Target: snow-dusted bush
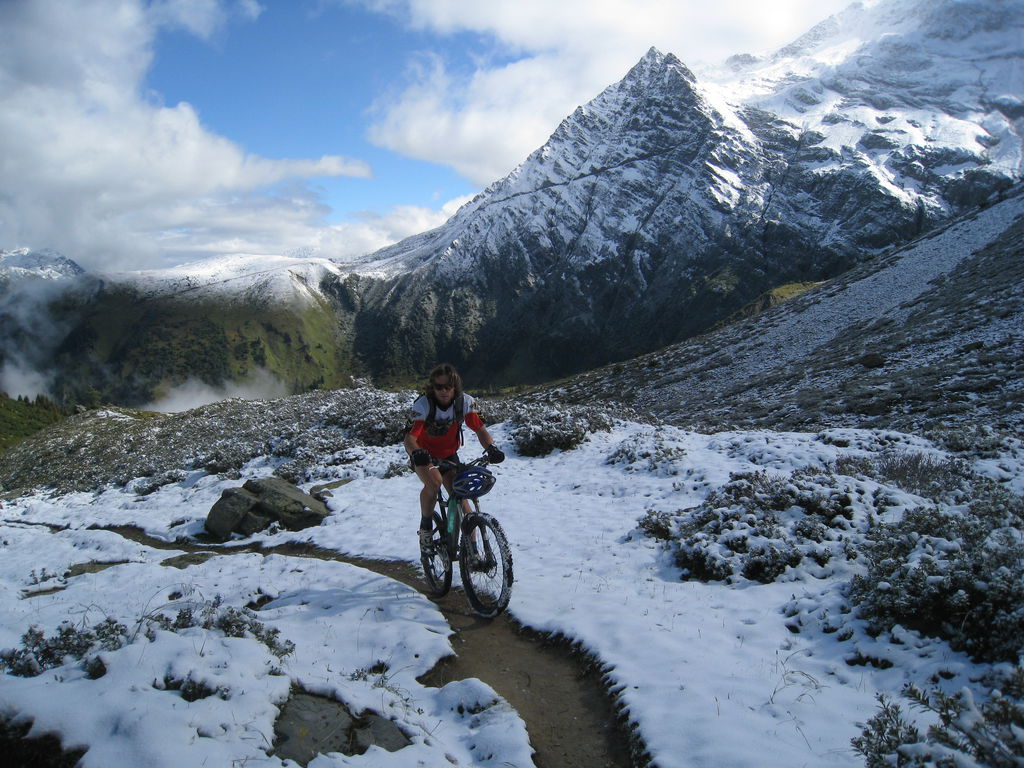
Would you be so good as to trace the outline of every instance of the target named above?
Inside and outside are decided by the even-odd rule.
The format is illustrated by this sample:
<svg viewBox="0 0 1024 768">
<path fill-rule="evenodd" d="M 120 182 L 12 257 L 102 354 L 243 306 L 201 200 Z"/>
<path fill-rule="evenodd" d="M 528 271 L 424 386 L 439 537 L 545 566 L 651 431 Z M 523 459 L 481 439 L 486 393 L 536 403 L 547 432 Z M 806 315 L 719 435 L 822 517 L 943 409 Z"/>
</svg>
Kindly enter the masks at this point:
<svg viewBox="0 0 1024 768">
<path fill-rule="evenodd" d="M 544 456 L 556 450 L 570 450 L 582 444 L 592 432 L 611 430 L 613 419 L 607 414 L 589 407 L 577 406 L 526 404 L 512 410 L 505 406 L 492 407 L 491 412 L 500 420 L 507 420 L 510 425 L 510 434 L 520 455 L 527 456 Z"/>
<path fill-rule="evenodd" d="M 80 661 L 90 677 L 101 677 L 106 670 L 98 654 L 105 651 L 115 651 L 129 644 L 140 631 L 152 639 L 156 630 L 177 631 L 193 627 L 217 631 L 228 637 L 248 637 L 259 641 L 280 660 L 294 651 L 294 643 L 279 638 L 279 630 L 265 626 L 251 610 L 223 605 L 220 597 L 199 606 L 182 608 L 172 617 L 159 612 L 145 615 L 138 620 L 136 629 L 130 633 L 125 625 L 109 617 L 91 628 L 77 627 L 70 622 L 64 622 L 50 638 L 37 627 L 32 625 L 21 637 L 21 647 L 0 651 L 0 672 L 26 677 L 36 676 L 49 669 L 61 666 L 72 660 Z"/>
<path fill-rule="evenodd" d="M 845 554 L 845 542 L 853 528 L 853 500 L 849 493 L 841 492 L 821 481 L 826 477 L 810 471 L 799 471 L 788 477 L 760 471 L 733 475 L 728 483 L 712 492 L 702 505 L 672 513 L 649 511 L 638 523 L 640 530 L 650 536 L 671 542 L 676 563 L 683 571 L 684 577 L 705 580 L 737 581 L 741 578 L 767 583 L 777 580 L 806 559 L 824 567 L 836 554 Z M 839 485 L 833 477 L 831 485 Z"/>
<path fill-rule="evenodd" d="M 685 450 L 681 446 L 673 444 L 657 431 L 654 432 L 635 435 L 625 440 L 608 456 L 606 463 L 620 466 L 628 472 L 648 472 L 661 475 L 678 475 L 680 465 L 685 456 Z"/>
<path fill-rule="evenodd" d="M 953 648 L 967 652 L 980 661 L 1015 660 L 1024 646 L 1024 538 L 1024 500 L 990 481 L 980 478 L 975 481 L 974 501 L 965 508 L 948 509 L 926 506 L 908 510 L 899 521 L 878 524 L 869 531 L 864 549 L 868 571 L 851 582 L 850 598 L 874 631 L 886 631 L 897 624 L 947 639 Z"/>
<path fill-rule="evenodd" d="M 243 638 L 252 638 L 263 644 L 272 654 L 281 659 L 293 652 L 295 647 L 291 641 L 280 639 L 279 629 L 268 627 L 258 620 L 254 612 L 249 609 L 223 605 L 221 596 L 217 596 L 212 600 L 201 604 L 196 608 L 187 606 L 179 610 L 173 618 L 159 612 L 145 617 L 140 622 L 149 636 L 153 635 L 154 630 L 174 631 L 194 627 L 210 630 L 218 631 L 226 637 Z"/>
<path fill-rule="evenodd" d="M 31 626 L 21 637 L 22 648 L 0 650 L 0 671 L 23 677 L 36 676 L 49 669 L 65 664 L 69 658 L 81 661 L 91 677 L 100 677 L 102 666 L 97 656 L 100 652 L 117 650 L 127 642 L 128 631 L 126 626 L 111 618 L 107 618 L 90 629 L 78 628 L 70 622 L 64 622 L 53 636 L 47 638 L 37 626 Z"/>
<path fill-rule="evenodd" d="M 972 456 L 990 458 L 1011 450 L 1014 440 L 985 424 L 961 424 L 954 428 L 950 427 L 935 429 L 929 434 L 930 438 L 950 452 Z"/>
<path fill-rule="evenodd" d="M 884 452 L 876 461 L 877 476 L 903 489 L 927 498 L 940 499 L 957 490 L 970 475 L 970 469 L 966 463 L 957 459 L 937 456 L 915 451 Z"/>
<path fill-rule="evenodd" d="M 1024 668 L 1020 663 L 1011 672 L 994 675 L 984 683 L 989 695 L 979 706 L 967 688 L 952 696 L 936 688 L 927 692 L 916 686 L 908 686 L 903 692 L 915 709 L 929 713 L 937 719 L 923 736 L 914 721 L 905 717 L 899 706 L 885 696 L 879 696 L 880 706 L 875 716 L 862 726 L 862 734 L 851 741 L 855 750 L 864 757 L 868 768 L 951 768 L 955 766 L 987 766 L 991 768 L 1016 768 L 1024 763 Z"/>
<path fill-rule="evenodd" d="M 911 450 L 889 450 L 874 456 L 842 456 L 832 464 L 835 472 L 848 475 L 864 475 L 935 501 L 954 500 L 961 494 L 964 487 L 970 485 L 974 476 L 968 464 L 959 459 Z"/>
<path fill-rule="evenodd" d="M 293 483 L 300 483 L 313 479 L 317 468 L 350 463 L 364 455 L 357 447 L 357 442 L 346 436 L 346 432 L 338 427 L 314 427 L 294 439 L 275 441 L 272 452 L 275 456 L 292 459 L 274 469 L 274 474 Z"/>
</svg>

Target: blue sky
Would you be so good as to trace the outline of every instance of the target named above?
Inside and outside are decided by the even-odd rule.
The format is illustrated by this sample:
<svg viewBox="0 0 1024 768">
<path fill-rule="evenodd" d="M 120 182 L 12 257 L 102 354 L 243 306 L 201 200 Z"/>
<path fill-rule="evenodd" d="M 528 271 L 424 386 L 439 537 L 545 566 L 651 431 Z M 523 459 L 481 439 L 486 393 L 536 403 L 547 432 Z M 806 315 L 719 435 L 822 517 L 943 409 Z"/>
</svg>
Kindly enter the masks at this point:
<svg viewBox="0 0 1024 768">
<path fill-rule="evenodd" d="M 246 150 L 273 159 L 343 153 L 367 161 L 373 169 L 373 184 L 364 179 L 318 179 L 314 185 L 332 209 L 329 224 L 354 218 L 362 211 L 385 210 L 399 203 L 436 208 L 447 201 L 479 190 L 447 165 L 405 157 L 369 142 L 365 134 L 374 104 L 401 83 L 409 53 L 437 48 L 438 36 L 410 29 L 381 14 L 343 5 L 299 8 L 297 3 L 268 2 L 257 20 L 223 30 L 207 41 L 181 30 L 173 30 L 158 37 L 153 64 L 145 83 L 165 103 L 189 102 L 197 108 L 206 126 L 244 146 Z M 485 48 L 476 35 L 462 34 L 443 39 L 443 48 L 456 68 L 469 69 L 474 52 Z"/>
<path fill-rule="evenodd" d="M 356 257 L 442 223 L 469 197 L 506 174 L 544 142 L 565 116 L 620 78 L 653 45 L 699 70 L 734 53 L 771 51 L 847 5 L 842 0 L 576 0 L 1 0 L 0 5 L 0 163 L 6 187 L 0 198 L 0 248 L 56 248 L 92 270 L 121 270 L 165 266 L 228 254 L 314 253 L 342 260 Z"/>
</svg>

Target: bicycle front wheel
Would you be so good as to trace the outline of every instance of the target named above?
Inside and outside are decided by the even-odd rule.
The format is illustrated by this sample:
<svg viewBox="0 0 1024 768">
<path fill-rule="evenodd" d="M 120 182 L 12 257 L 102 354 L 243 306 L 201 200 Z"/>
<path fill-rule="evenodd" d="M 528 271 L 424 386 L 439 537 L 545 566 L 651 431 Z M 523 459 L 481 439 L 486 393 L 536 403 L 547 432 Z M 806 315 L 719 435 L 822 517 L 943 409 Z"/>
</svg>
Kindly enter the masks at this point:
<svg viewBox="0 0 1024 768">
<path fill-rule="evenodd" d="M 434 597 L 442 597 L 449 592 L 451 585 L 453 568 L 444 531 L 444 525 L 439 515 L 434 513 L 434 534 L 428 547 L 421 547 L 421 561 L 429 594 Z"/>
<path fill-rule="evenodd" d="M 507 538 L 497 520 L 490 515 L 478 513 L 465 520 L 459 557 L 461 577 L 469 603 L 476 613 L 484 617 L 494 617 L 504 611 L 509 603 L 513 581 L 512 557 Z"/>
</svg>

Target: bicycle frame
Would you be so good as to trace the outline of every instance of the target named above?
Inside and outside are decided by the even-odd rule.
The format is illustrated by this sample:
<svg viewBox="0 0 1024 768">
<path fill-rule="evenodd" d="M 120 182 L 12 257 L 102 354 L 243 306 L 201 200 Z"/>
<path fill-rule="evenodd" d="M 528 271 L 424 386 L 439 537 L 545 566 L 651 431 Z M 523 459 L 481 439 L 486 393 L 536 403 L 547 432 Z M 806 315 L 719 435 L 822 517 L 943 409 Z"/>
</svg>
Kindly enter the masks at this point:
<svg viewBox="0 0 1024 768">
<path fill-rule="evenodd" d="M 443 484 L 437 495 L 437 504 L 439 515 L 444 526 L 444 539 L 450 558 L 454 561 L 458 559 L 461 544 L 462 522 L 466 516 L 479 513 L 480 507 L 477 499 L 463 499 L 462 502 L 471 504 L 472 509 L 464 512 L 462 505 L 454 493 L 446 496 Z M 446 467 L 442 474 L 446 472 L 449 468 L 458 471 L 461 467 L 479 465 L 478 460 L 469 464 L 459 465 L 452 462 L 442 462 L 439 468 Z"/>
</svg>

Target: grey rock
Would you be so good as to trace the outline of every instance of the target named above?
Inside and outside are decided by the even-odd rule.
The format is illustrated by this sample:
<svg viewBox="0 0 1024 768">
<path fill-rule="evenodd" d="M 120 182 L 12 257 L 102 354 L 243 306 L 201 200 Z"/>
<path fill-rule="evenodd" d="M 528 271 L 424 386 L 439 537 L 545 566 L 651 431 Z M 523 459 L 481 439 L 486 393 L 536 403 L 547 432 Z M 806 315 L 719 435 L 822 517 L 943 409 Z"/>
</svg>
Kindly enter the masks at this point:
<svg viewBox="0 0 1024 768">
<path fill-rule="evenodd" d="M 243 487 L 258 498 L 253 510 L 254 513 L 278 521 L 288 530 L 299 530 L 320 524 L 330 511 L 322 501 L 304 492 L 294 485 L 280 478 L 273 477 L 248 480 Z"/>
<path fill-rule="evenodd" d="M 276 523 L 289 530 L 295 531 L 321 524 L 330 511 L 322 501 L 304 492 L 296 486 L 280 478 L 268 477 L 248 480 L 243 487 L 226 489 L 208 513 L 206 528 L 211 537 L 222 542 L 228 540 L 233 533 L 245 536 L 250 536 Z"/>
<path fill-rule="evenodd" d="M 208 514 L 205 525 L 208 532 L 213 538 L 219 541 L 226 541 L 239 524 L 246 518 L 256 501 L 255 495 L 240 488 L 230 488 L 223 492 L 220 499 L 215 503 Z"/>
<path fill-rule="evenodd" d="M 342 703 L 332 699 L 303 692 L 296 692 L 285 704 L 275 725 L 275 756 L 283 760 L 290 759 L 304 765 L 321 753 L 339 752 L 348 755 L 363 754 L 372 744 L 394 753 L 411 742 L 394 722 L 369 711 L 356 718 Z"/>
</svg>

